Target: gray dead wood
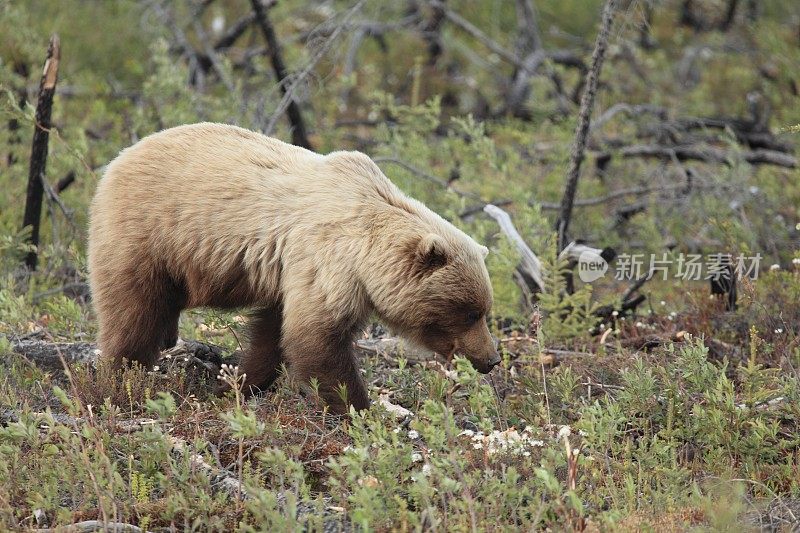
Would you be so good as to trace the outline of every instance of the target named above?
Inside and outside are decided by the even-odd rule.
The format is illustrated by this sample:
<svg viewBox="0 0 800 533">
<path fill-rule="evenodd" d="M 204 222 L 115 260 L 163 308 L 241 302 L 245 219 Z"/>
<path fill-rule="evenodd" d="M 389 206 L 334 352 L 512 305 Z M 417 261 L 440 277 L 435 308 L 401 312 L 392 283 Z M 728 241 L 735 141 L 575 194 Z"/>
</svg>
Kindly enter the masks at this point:
<svg viewBox="0 0 800 533">
<path fill-rule="evenodd" d="M 68 364 L 95 364 L 98 352 L 94 343 L 85 342 L 69 343 L 58 342 L 54 343 L 35 339 L 25 339 L 17 341 L 12 340 L 12 351 L 25 357 L 41 369 L 52 372 L 63 372 L 63 365 L 62 360 Z"/>
<path fill-rule="evenodd" d="M 525 242 L 515 227 L 508 213 L 496 206 L 489 204 L 484 207 L 484 211 L 497 222 L 501 230 L 514 245 L 520 255 L 520 270 L 526 274 L 536 283 L 539 291 L 543 290 L 545 286 L 543 278 L 543 270 L 541 261 Z"/>
<path fill-rule="evenodd" d="M 520 256 L 520 263 L 518 269 L 522 275 L 526 276 L 535 283 L 536 287 L 529 287 L 534 293 L 541 292 L 545 289 L 544 272 L 541 260 L 530 248 L 521 236 L 514 225 L 509 214 L 502 209 L 489 203 L 484 208 L 484 212 L 494 219 L 498 224 L 502 232 L 514 245 Z M 573 261 L 578 261 L 582 254 L 590 253 L 601 257 L 602 250 L 585 245 L 572 242 L 562 250 L 558 258 Z"/>
</svg>

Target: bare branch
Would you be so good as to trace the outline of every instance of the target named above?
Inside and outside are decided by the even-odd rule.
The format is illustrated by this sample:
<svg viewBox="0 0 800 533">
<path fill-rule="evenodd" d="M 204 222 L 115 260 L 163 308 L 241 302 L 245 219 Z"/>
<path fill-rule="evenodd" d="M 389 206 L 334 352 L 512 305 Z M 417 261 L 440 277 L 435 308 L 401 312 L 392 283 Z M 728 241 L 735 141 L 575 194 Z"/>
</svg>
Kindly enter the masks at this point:
<svg viewBox="0 0 800 533">
<path fill-rule="evenodd" d="M 625 147 L 618 152 L 621 157 L 626 158 L 640 157 L 682 161 L 693 160 L 730 165 L 739 158 L 751 164 L 768 164 L 788 168 L 798 168 L 797 158 L 789 154 L 772 150 L 760 149 L 745 151 L 727 151 L 719 148 L 708 146 L 672 146 L 650 145 L 635 145 Z"/>
<path fill-rule="evenodd" d="M 556 229 L 558 233 L 559 250 L 566 246 L 567 234 L 580 173 L 581 166 L 584 156 L 589 129 L 590 117 L 598 85 L 599 77 L 603 62 L 615 10 L 616 0 L 607 0 L 602 15 L 602 24 L 595 43 L 591 66 L 587 76 L 587 80 L 581 103 L 573 148 L 571 153 L 566 185 L 564 194 L 562 198 L 560 213 L 556 223 Z"/>
<path fill-rule="evenodd" d="M 296 139 L 295 144 L 310 148 L 300 113 L 294 98 L 295 92 L 308 76 L 322 58 L 329 50 L 343 30 L 344 26 L 363 5 L 366 0 L 360 0 L 347 12 L 334 30 L 308 63 L 303 70 L 293 77 L 291 84 L 286 88 L 285 83 L 285 67 L 280 59 L 280 64 L 275 64 L 275 58 L 281 59 L 277 52 L 277 40 L 264 11 L 257 0 L 251 0 L 256 12 L 261 9 L 261 15 L 258 15 L 258 19 L 273 52 L 273 62 L 278 76 L 278 66 L 282 67 L 283 75 L 279 75 L 283 97 L 264 130 L 264 134 L 270 134 L 274 129 L 278 119 L 287 109 L 294 128 L 292 137 Z M 271 43 L 269 37 L 271 33 Z"/>
<path fill-rule="evenodd" d="M 298 105 L 294 100 L 293 95 L 296 82 L 287 88 L 287 70 L 282 57 L 279 42 L 266 10 L 260 0 L 251 0 L 251 5 L 255 14 L 256 20 L 269 47 L 270 57 L 274 72 L 283 94 L 281 102 L 263 133 L 269 134 L 273 131 L 279 117 L 286 111 L 291 125 L 293 144 L 310 149 L 311 145 L 308 139 L 305 124 Z"/>
</svg>

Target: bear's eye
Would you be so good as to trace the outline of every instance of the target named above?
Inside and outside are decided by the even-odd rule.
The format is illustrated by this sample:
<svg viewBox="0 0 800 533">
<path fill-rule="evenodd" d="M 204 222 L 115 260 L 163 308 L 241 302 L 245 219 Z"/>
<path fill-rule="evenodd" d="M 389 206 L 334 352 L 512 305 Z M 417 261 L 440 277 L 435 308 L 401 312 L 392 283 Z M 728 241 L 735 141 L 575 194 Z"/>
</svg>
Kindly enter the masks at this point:
<svg viewBox="0 0 800 533">
<path fill-rule="evenodd" d="M 469 311 L 467 315 L 467 320 L 470 324 L 474 324 L 475 323 L 481 318 L 481 314 L 479 312 L 475 311 Z"/>
</svg>

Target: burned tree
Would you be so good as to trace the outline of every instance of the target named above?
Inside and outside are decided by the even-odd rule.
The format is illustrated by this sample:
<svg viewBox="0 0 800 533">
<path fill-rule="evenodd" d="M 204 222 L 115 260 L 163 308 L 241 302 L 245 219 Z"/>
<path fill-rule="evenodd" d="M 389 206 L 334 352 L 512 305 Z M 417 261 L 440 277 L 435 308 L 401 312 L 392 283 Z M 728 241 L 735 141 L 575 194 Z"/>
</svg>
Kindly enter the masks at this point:
<svg viewBox="0 0 800 533">
<path fill-rule="evenodd" d="M 35 117 L 35 128 L 33 138 L 25 208 L 22 227 L 31 227 L 29 243 L 38 247 L 40 229 L 41 213 L 44 190 L 44 181 L 48 149 L 49 132 L 51 125 L 51 115 L 60 58 L 60 44 L 59 37 L 54 34 L 50 40 L 40 85 Z M 36 250 L 30 252 L 26 255 L 25 264 L 31 271 L 36 269 L 38 258 Z"/>
</svg>

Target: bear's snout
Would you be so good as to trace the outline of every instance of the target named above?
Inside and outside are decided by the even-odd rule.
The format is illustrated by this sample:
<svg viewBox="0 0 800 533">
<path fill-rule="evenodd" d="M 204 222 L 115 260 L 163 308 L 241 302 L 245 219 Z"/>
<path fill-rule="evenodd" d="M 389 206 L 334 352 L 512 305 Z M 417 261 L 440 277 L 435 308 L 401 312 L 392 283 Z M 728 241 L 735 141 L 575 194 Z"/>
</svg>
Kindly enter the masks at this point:
<svg viewBox="0 0 800 533">
<path fill-rule="evenodd" d="M 491 372 L 493 368 L 499 365 L 502 361 L 502 359 L 495 346 L 490 353 L 485 360 L 485 365 L 476 366 L 476 369 L 480 372 L 485 374 Z M 473 367 L 475 364 L 473 361 Z M 493 343 L 494 345 L 494 338 Z"/>
<path fill-rule="evenodd" d="M 502 361 L 501 357 L 497 349 L 497 341 L 491 334 L 486 324 L 483 323 L 473 328 L 457 342 L 458 347 L 457 351 L 464 355 L 478 372 L 485 374 L 489 373 L 496 366 Z"/>
<path fill-rule="evenodd" d="M 495 366 L 499 365 L 502 361 L 502 360 L 499 354 L 495 350 L 495 352 L 492 357 L 490 357 L 488 364 L 488 368 L 490 372 Z"/>
</svg>

